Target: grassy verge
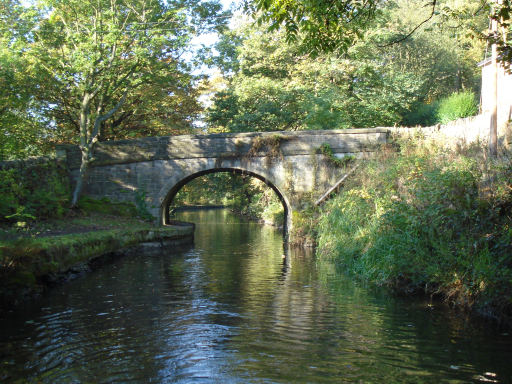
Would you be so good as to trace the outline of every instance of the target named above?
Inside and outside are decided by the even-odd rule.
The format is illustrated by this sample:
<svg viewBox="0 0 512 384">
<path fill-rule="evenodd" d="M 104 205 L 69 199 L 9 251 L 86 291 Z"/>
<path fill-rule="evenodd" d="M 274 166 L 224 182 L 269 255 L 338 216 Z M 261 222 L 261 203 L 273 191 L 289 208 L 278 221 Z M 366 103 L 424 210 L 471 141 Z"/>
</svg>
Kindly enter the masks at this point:
<svg viewBox="0 0 512 384">
<path fill-rule="evenodd" d="M 4 228 L 0 232 L 0 301 L 5 305 L 10 305 L 29 295 L 44 290 L 49 280 L 48 277 L 58 275 L 78 265 L 89 262 L 96 257 L 144 242 L 173 240 L 191 236 L 193 229 L 186 227 L 158 227 L 133 215 L 127 204 L 115 204 L 104 201 L 85 200 L 81 205 L 82 209 L 77 212 L 70 212 L 63 218 L 31 223 L 28 227 Z"/>
<path fill-rule="evenodd" d="M 377 157 L 363 163 L 355 176 L 349 180 L 341 192 L 324 207 L 318 226 L 319 256 L 333 259 L 341 270 L 375 284 L 389 286 L 406 293 L 421 292 L 441 296 L 454 305 L 478 311 L 512 324 L 512 163 L 507 156 L 493 162 L 486 158 L 484 148 L 475 147 L 451 151 L 430 145 L 409 141 L 395 144 L 382 149 Z"/>
</svg>

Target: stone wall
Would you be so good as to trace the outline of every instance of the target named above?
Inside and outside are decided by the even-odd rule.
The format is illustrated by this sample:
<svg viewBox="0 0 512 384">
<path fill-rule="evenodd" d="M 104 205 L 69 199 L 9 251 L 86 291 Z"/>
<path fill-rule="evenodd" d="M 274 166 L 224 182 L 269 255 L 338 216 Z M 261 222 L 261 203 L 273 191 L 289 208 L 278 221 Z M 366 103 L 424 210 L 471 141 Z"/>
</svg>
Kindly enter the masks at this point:
<svg viewBox="0 0 512 384">
<path fill-rule="evenodd" d="M 446 124 L 440 124 L 428 127 L 392 127 L 386 128 L 392 133 L 408 136 L 412 136 L 421 135 L 421 136 L 449 146 L 468 144 L 479 142 L 482 143 L 487 143 L 489 139 L 490 125 L 490 114 L 482 114 L 475 116 L 456 120 Z M 501 145 L 508 146 L 512 143 L 512 136 L 510 133 L 510 126 L 502 125 L 498 130 L 499 141 Z"/>
<path fill-rule="evenodd" d="M 54 157 L 44 156 L 39 157 L 32 157 L 25 159 L 4 161 L 0 161 L 0 170 L 15 169 L 25 169 L 37 167 L 51 163 L 56 165 L 62 163 L 62 159 L 59 159 Z"/>
</svg>

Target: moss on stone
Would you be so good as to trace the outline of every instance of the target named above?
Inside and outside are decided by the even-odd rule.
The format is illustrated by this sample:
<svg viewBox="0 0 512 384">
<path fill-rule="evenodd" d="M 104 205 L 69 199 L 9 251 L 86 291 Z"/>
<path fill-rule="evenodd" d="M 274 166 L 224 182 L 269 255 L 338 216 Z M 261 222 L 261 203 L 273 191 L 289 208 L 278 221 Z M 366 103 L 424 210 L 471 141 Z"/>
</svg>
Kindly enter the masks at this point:
<svg viewBox="0 0 512 384">
<path fill-rule="evenodd" d="M 176 240 L 191 237 L 193 233 L 193 227 L 163 227 L 157 228 L 147 225 L 133 228 L 93 231 L 86 233 L 71 234 L 36 238 L 25 238 L 3 243 L 0 247 L 0 302 L 8 305 L 18 300 L 20 295 L 25 295 L 29 292 L 36 292 L 45 289 L 45 275 L 63 273 L 79 263 L 87 263 L 101 255 L 112 252 L 144 242 L 161 242 L 169 240 Z"/>
<path fill-rule="evenodd" d="M 86 212 L 96 212 L 124 217 L 134 217 L 138 216 L 138 211 L 134 204 L 127 202 L 113 202 L 107 198 L 95 199 L 85 196 L 80 199 L 78 204 L 78 208 Z"/>
</svg>

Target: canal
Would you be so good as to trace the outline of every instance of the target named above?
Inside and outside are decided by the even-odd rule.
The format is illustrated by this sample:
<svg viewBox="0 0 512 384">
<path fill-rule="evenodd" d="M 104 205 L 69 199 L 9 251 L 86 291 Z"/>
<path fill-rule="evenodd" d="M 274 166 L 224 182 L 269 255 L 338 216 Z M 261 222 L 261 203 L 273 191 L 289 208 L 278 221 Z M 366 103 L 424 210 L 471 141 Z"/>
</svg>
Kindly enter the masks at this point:
<svg viewBox="0 0 512 384">
<path fill-rule="evenodd" d="M 285 248 L 281 233 L 273 228 L 243 221 L 224 210 L 181 212 L 179 219 L 197 223 L 195 246 L 141 254 L 119 259 L 86 276 L 54 289 L 38 301 L 0 315 L 0 383 L 343 383 L 425 383 L 512 382 L 512 336 L 489 325 L 471 321 L 437 303 L 421 299 L 397 298 L 380 289 L 366 287 L 336 273 L 333 265 L 316 260 L 311 251 Z"/>
</svg>

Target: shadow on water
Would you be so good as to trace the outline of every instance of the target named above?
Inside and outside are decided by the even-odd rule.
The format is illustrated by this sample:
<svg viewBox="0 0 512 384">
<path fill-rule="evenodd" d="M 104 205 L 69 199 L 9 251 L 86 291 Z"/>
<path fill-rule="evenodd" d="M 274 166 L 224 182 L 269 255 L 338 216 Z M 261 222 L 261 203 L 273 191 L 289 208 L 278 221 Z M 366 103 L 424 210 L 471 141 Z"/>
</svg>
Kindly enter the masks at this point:
<svg viewBox="0 0 512 384">
<path fill-rule="evenodd" d="M 337 273 L 335 264 L 316 259 L 312 251 L 283 247 L 282 234 L 272 228 L 246 222 L 224 210 L 181 212 L 177 219 L 197 223 L 195 247 L 185 250 L 172 250 L 157 254 L 141 254 L 123 258 L 83 278 L 56 289 L 38 303 L 0 316 L 1 382 L 71 383 L 75 382 L 238 383 L 335 383 L 343 382 L 424 383 L 511 382 L 512 340 L 510 335 L 469 324 L 445 308 L 420 301 L 393 297 L 380 289 L 369 289 Z"/>
</svg>

